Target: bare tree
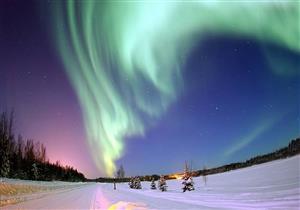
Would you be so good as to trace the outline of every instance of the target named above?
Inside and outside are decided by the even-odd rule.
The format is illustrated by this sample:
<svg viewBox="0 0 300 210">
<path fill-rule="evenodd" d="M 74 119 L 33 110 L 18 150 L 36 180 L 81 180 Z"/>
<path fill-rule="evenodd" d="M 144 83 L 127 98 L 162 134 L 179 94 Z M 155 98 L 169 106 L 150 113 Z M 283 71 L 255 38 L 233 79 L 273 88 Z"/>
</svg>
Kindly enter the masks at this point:
<svg viewBox="0 0 300 210">
<path fill-rule="evenodd" d="M 124 178 L 125 176 L 125 171 L 122 165 L 120 165 L 120 167 L 117 172 L 117 178 Z"/>
<path fill-rule="evenodd" d="M 207 183 L 207 179 L 206 172 L 207 174 L 206 167 L 207 166 L 204 166 L 203 169 L 203 180 L 206 187 Z"/>
</svg>

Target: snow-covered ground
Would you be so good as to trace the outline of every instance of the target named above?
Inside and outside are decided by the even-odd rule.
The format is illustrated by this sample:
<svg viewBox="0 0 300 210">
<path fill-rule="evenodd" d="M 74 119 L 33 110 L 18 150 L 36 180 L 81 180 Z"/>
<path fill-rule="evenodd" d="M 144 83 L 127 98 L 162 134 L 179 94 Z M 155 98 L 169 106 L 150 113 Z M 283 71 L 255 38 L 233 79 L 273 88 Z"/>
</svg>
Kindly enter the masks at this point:
<svg viewBox="0 0 300 210">
<path fill-rule="evenodd" d="M 169 209 L 257 209 L 300 209 L 300 173 L 299 169 L 300 155 L 287 159 L 279 160 L 242 169 L 214 175 L 207 176 L 207 184 L 205 187 L 202 177 L 194 178 L 196 191 L 181 193 L 181 180 L 173 180 L 167 181 L 169 191 L 165 192 L 150 189 L 150 182 L 142 182 L 143 189 L 139 190 L 129 189 L 128 183 L 117 184 L 117 190 L 113 190 L 113 185 L 96 183 L 80 184 L 76 187 L 69 187 L 65 185 L 64 190 L 54 191 L 39 198 L 30 200 L 13 205 L 8 205 L 1 208 L 8 209 Z"/>
</svg>

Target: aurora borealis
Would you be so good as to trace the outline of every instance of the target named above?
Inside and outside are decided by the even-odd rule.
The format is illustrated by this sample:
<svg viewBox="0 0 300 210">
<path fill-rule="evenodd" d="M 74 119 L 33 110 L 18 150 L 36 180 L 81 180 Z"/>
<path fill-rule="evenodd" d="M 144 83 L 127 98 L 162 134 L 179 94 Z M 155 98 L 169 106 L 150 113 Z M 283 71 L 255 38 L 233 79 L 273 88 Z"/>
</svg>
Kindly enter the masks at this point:
<svg viewBox="0 0 300 210">
<path fill-rule="evenodd" d="M 178 2 L 146 2 L 54 1 L 48 4 L 38 4 L 34 14 L 43 17 L 40 21 L 47 26 L 39 30 L 47 32 L 47 46 L 54 55 L 55 64 L 45 61 L 45 66 L 54 65 L 43 74 L 55 74 L 51 71 L 65 72 L 68 77 L 58 82 L 67 93 L 72 92 L 64 83 L 71 83 L 80 107 L 80 112 L 67 111 L 68 115 L 83 115 L 76 118 L 80 123 L 80 142 L 87 142 L 89 149 L 80 156 L 91 156 L 100 174 L 112 176 L 119 161 L 127 163 L 129 170 L 138 171 L 133 165 L 138 165 L 150 155 L 146 151 L 154 141 L 164 147 L 173 143 L 173 157 L 188 142 L 209 152 L 218 143 L 219 150 L 213 153 L 217 158 L 209 158 L 205 161 L 213 165 L 220 163 L 220 159 L 233 157 L 254 141 L 269 133 L 269 138 L 274 137 L 271 130 L 284 120 L 290 121 L 288 130 L 282 130 L 278 145 L 299 133 L 297 129 L 299 125 L 299 107 L 298 89 L 299 71 L 300 36 L 299 21 L 299 3 L 294 1 L 286 2 L 265 1 L 245 2 L 194 1 L 186 3 Z M 198 159 L 199 151 L 192 149 L 191 154 L 179 156 L 172 163 L 177 167 L 165 169 L 176 171 L 178 166 L 186 159 Z M 246 42 L 245 52 L 239 56 L 228 54 L 227 50 L 232 48 L 234 53 L 240 53 L 237 47 L 242 42 Z M 186 102 L 201 108 L 189 115 L 186 111 Z M 225 122 L 217 127 L 220 119 L 216 114 L 232 118 L 232 123 Z M 235 76 L 247 70 L 247 74 L 255 71 L 254 76 L 243 75 L 238 80 Z M 261 148 L 273 148 L 271 140 L 262 144 Z M 68 109 L 71 99 L 60 99 L 67 102 L 63 106 Z M 2 107 L 17 103 L 18 99 L 8 103 L 3 103 Z M 16 106 L 16 112 L 27 113 L 23 109 Z M 163 157 L 163 153 L 158 152 L 156 161 Z M 214 89 L 223 90 L 224 94 L 217 93 Z M 212 63 L 205 60 L 208 53 Z M 69 131 L 77 134 L 77 127 Z M 248 90 L 247 81 L 254 89 Z M 214 45 L 218 40 L 222 40 L 220 45 Z M 277 98 L 287 103 L 277 103 Z M 229 84 L 235 85 L 233 89 L 228 88 Z M 268 113 L 262 111 L 267 105 Z M 34 32 L 29 32 L 30 36 L 35 37 Z M 253 147 L 250 154 L 256 154 Z M 246 113 L 241 113 L 247 105 Z M 10 89 L 8 84 L 3 89 Z M 200 63 L 193 61 L 203 59 Z M 19 47 L 14 46 L 16 53 Z M 195 161 L 196 166 L 202 163 Z M 219 79 L 219 75 L 223 75 L 223 79 Z M 153 165 L 151 173 L 155 173 Z M 17 90 L 22 86 L 16 85 Z M 48 97 L 55 97 L 48 93 Z M 228 47 L 227 42 L 233 45 Z M 241 155 L 235 158 L 246 157 Z M 205 108 L 207 104 L 211 109 Z M 230 37 L 231 41 L 226 41 Z"/>
<path fill-rule="evenodd" d="M 181 91 L 181 66 L 191 47 L 191 43 L 197 39 L 201 41 L 201 36 L 208 31 L 215 33 L 227 33 L 235 35 L 246 36 L 265 41 L 270 41 L 296 51 L 300 51 L 299 40 L 297 4 L 270 5 L 265 3 L 237 4 L 199 2 L 186 4 L 182 3 L 116 3 L 106 4 L 94 1 L 79 3 L 69 1 L 64 5 L 58 5 L 58 11 L 54 14 L 57 25 L 56 39 L 68 74 L 78 95 L 84 115 L 86 130 L 92 154 L 100 170 L 104 167 L 108 175 L 112 175 L 115 169 L 115 161 L 122 156 L 125 136 L 140 135 L 144 133 L 145 126 L 141 115 L 152 118 L 158 117 L 167 109 L 169 104 L 176 99 L 177 93 Z M 152 88 L 152 95 L 147 94 L 147 88 Z M 282 24 L 286 24 L 286 30 L 282 30 Z"/>
</svg>

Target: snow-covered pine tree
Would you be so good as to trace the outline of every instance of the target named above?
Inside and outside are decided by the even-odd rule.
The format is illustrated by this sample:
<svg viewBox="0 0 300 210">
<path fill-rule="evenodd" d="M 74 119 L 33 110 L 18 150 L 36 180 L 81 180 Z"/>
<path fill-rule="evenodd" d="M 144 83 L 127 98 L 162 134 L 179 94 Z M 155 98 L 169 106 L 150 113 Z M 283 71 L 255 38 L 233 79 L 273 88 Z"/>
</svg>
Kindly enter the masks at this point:
<svg viewBox="0 0 300 210">
<path fill-rule="evenodd" d="M 134 187 L 134 178 L 131 178 L 129 184 L 128 182 L 129 187 L 133 189 Z"/>
<path fill-rule="evenodd" d="M 34 179 L 37 180 L 39 177 L 39 173 L 38 168 L 36 163 L 33 163 L 32 166 L 32 171 Z"/>
<path fill-rule="evenodd" d="M 183 187 L 183 192 L 187 191 L 186 190 L 190 191 L 194 190 L 194 183 L 192 177 L 193 176 L 185 176 L 183 179 L 183 183 L 182 181 Z"/>
<path fill-rule="evenodd" d="M 136 177 L 135 181 L 135 185 L 134 183 L 135 186 L 135 189 L 142 189 L 141 182 L 139 177 Z"/>
<path fill-rule="evenodd" d="M 151 182 L 151 189 L 154 189 L 152 190 L 156 189 L 155 179 L 153 178 Z"/>
<path fill-rule="evenodd" d="M 5 152 L 1 158 L 2 159 L 1 163 L 2 161 L 2 165 L 0 171 L 0 177 L 8 177 L 10 170 L 10 163 L 8 153 Z"/>
<path fill-rule="evenodd" d="M 185 162 L 185 169 L 184 174 L 182 178 L 183 180 L 182 184 L 183 184 L 183 191 L 184 193 L 187 189 L 189 191 L 194 190 L 194 183 L 192 178 L 192 174 L 187 165 L 187 162 Z"/>
<path fill-rule="evenodd" d="M 129 187 L 133 189 L 142 189 L 141 182 L 139 178 L 140 177 L 134 177 L 133 179 L 132 177 L 129 183 Z"/>
<path fill-rule="evenodd" d="M 11 118 L 9 121 L 6 113 L 2 113 L 0 121 L 0 177 L 8 177 L 10 170 L 10 159 L 9 161 L 10 153 L 10 144 L 12 137 L 12 126 L 13 114 L 11 114 Z"/>
<path fill-rule="evenodd" d="M 162 192 L 167 190 L 167 184 L 165 179 L 163 175 L 162 175 L 159 180 L 158 182 L 158 186 L 159 188 Z"/>
</svg>

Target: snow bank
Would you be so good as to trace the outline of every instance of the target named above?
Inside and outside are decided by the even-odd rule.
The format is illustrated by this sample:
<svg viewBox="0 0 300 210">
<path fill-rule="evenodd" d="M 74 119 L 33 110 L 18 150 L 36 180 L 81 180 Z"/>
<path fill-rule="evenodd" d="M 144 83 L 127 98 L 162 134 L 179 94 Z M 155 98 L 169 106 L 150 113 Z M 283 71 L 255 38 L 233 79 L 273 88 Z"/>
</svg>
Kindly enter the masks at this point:
<svg viewBox="0 0 300 210">
<path fill-rule="evenodd" d="M 26 180 L 14 179 L 0 178 L 0 207 L 8 204 L 12 204 L 33 199 L 39 198 L 49 194 L 55 192 L 73 189 L 80 186 L 85 183 L 79 182 L 75 183 L 69 182 L 53 181 L 49 182 L 43 181 L 36 181 Z"/>
</svg>

